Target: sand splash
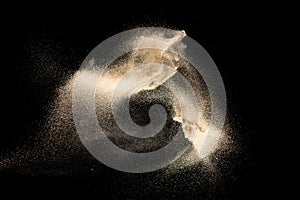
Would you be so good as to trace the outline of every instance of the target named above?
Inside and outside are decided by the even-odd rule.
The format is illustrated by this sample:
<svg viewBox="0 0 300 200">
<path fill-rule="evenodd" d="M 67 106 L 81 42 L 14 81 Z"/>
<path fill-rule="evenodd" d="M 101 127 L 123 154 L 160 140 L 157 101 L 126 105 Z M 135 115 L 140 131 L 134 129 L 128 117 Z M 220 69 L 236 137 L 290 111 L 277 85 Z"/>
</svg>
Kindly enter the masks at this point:
<svg viewBox="0 0 300 200">
<path fill-rule="evenodd" d="M 32 164 L 43 160 L 47 163 L 59 162 L 64 163 L 69 160 L 69 156 L 79 155 L 85 157 L 87 156 L 86 152 L 80 142 L 74 126 L 72 112 L 72 92 L 74 81 L 78 76 L 83 76 L 86 81 L 81 83 L 83 88 L 89 87 L 89 81 L 91 77 L 96 76 L 100 73 L 104 74 L 97 88 L 95 102 L 99 121 L 106 127 L 108 137 L 116 137 L 112 130 L 115 130 L 111 108 L 112 100 L 117 83 L 121 80 L 125 83 L 124 87 L 132 85 L 134 82 L 143 80 L 142 87 L 136 88 L 131 96 L 137 96 L 134 101 L 139 102 L 153 98 L 158 102 L 170 108 L 170 113 L 168 118 L 173 120 L 173 125 L 177 123 L 182 127 L 185 136 L 192 144 L 191 150 L 188 151 L 186 155 L 172 166 L 178 168 L 194 165 L 200 162 L 208 159 L 209 155 L 217 149 L 224 148 L 228 148 L 231 144 L 226 136 L 228 129 L 224 129 L 222 136 L 210 134 L 211 142 L 203 142 L 207 136 L 207 128 L 210 124 L 211 109 L 210 111 L 211 100 L 209 96 L 207 87 L 200 74 L 195 71 L 192 64 L 168 50 L 176 45 L 176 50 L 184 53 L 186 47 L 182 41 L 186 35 L 184 31 L 177 31 L 177 35 L 171 35 L 167 36 L 160 33 L 138 36 L 132 39 L 130 44 L 126 44 L 133 49 L 146 45 L 148 48 L 131 52 L 115 61 L 104 71 L 87 71 L 81 70 L 72 75 L 64 85 L 57 89 L 58 94 L 50 109 L 50 115 L 42 135 L 37 140 L 35 147 L 31 148 L 20 148 L 14 156 L 1 159 L 0 163 L 2 168 L 9 168 L 17 163 L 20 165 L 29 160 Z M 182 74 L 189 83 L 194 92 L 197 102 L 192 99 L 191 94 L 187 94 L 187 88 L 180 86 L 180 83 L 175 82 L 171 82 L 178 93 L 188 105 L 184 110 L 180 107 L 179 100 L 170 93 L 164 93 L 163 84 L 178 74 Z M 148 63 L 152 63 L 168 65 L 171 68 L 147 68 L 137 71 L 136 67 Z M 147 144 L 140 143 L 141 146 L 134 147 L 133 150 L 142 149 L 146 146 L 151 149 L 164 141 L 156 141 L 156 144 Z M 124 143 L 121 138 L 113 138 L 117 145 L 124 147 L 132 145 L 132 143 Z M 125 79 L 124 76 L 134 69 L 136 73 L 135 76 Z M 99 68 L 92 58 L 89 63 L 90 68 Z M 163 131 L 167 139 L 169 137 L 168 131 L 172 132 L 172 127 Z M 147 92 L 159 91 L 156 93 L 147 96 Z M 160 45 L 161 49 L 150 48 L 155 46 Z M 120 101 L 128 96 L 121 96 Z M 196 106 L 197 115 L 194 115 Z"/>
</svg>

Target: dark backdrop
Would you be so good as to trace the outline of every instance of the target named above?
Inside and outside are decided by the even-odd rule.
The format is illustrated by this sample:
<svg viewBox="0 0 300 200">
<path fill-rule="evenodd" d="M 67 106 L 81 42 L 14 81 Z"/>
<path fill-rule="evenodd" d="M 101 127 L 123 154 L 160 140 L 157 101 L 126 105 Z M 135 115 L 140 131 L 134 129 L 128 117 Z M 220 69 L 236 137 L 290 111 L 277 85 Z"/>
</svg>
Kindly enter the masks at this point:
<svg viewBox="0 0 300 200">
<path fill-rule="evenodd" d="M 269 178 L 266 166 L 268 160 L 265 142 L 271 133 L 263 131 L 262 110 L 267 101 L 261 94 L 271 92 L 268 88 L 270 84 L 266 79 L 266 72 L 271 68 L 267 61 L 271 56 L 273 23 L 274 11 L 271 6 L 259 5 L 254 6 L 248 5 L 238 7 L 228 6 L 184 5 L 154 5 L 149 2 L 141 2 L 138 7 L 118 4 L 108 6 L 83 2 L 74 4 L 47 3 L 29 4 L 27 3 L 3 6 L 5 11 L 1 13 L 1 32 L 5 35 L 1 37 L 2 58 L 1 71 L 1 91 L 2 95 L 0 147 L 3 151 L 11 151 L 31 138 L 38 128 L 55 93 L 55 88 L 61 84 L 69 74 L 77 70 L 88 53 L 103 40 L 115 34 L 128 29 L 140 26 L 162 26 L 170 28 L 185 30 L 188 35 L 200 43 L 209 53 L 217 65 L 223 77 L 229 101 L 229 111 L 234 117 L 239 129 L 238 133 L 240 138 L 247 146 L 246 150 L 236 159 L 245 159 L 237 168 L 237 173 L 232 172 L 228 174 L 228 180 L 211 192 L 205 184 L 200 188 L 193 188 L 193 185 L 179 183 L 180 187 L 173 191 L 167 188 L 175 185 L 165 181 L 163 186 L 154 187 L 146 182 L 142 187 L 150 187 L 146 193 L 143 189 L 130 190 L 126 185 L 132 184 L 133 178 L 144 179 L 142 174 L 135 177 L 120 178 L 122 173 L 112 170 L 106 170 L 102 176 L 94 177 L 81 175 L 59 176 L 23 175 L 16 173 L 1 172 L 1 194 L 5 194 L 4 199 L 22 199 L 26 197 L 51 198 L 63 198 L 80 197 L 86 199 L 101 199 L 107 196 L 120 199 L 146 198 L 160 196 L 166 199 L 172 198 L 176 199 L 192 197 L 202 199 L 257 199 L 268 194 L 265 187 Z M 37 64 L 32 52 L 36 52 L 37 57 L 44 56 L 46 61 L 59 63 L 64 72 L 52 77 L 50 71 L 37 72 L 32 66 Z M 37 50 L 45 45 L 49 45 L 49 55 L 39 55 Z M 179 175 L 171 181 L 182 179 Z"/>
</svg>

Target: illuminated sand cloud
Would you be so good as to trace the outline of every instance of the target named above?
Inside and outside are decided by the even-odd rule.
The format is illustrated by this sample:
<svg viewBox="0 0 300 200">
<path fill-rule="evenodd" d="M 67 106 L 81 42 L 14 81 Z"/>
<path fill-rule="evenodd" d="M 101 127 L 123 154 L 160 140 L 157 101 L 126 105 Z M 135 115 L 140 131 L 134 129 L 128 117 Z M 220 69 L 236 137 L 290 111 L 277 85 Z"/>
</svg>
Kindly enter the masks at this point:
<svg viewBox="0 0 300 200">
<path fill-rule="evenodd" d="M 202 49 L 200 56 L 192 58 L 193 51 L 189 49 L 190 38 L 182 31 L 176 31 L 157 28 L 144 28 L 135 30 L 120 43 L 116 43 L 109 52 L 102 52 L 100 56 L 108 56 L 103 59 L 93 52 L 87 58 L 80 69 L 67 81 L 65 85 L 59 88 L 58 96 L 53 105 L 48 124 L 49 137 L 45 136 L 34 149 L 26 149 L 28 155 L 34 155 L 39 160 L 42 156 L 37 156 L 55 148 L 56 156 L 60 157 L 63 163 L 68 152 L 78 154 L 86 145 L 82 138 L 98 152 L 98 141 L 104 141 L 115 144 L 114 157 L 110 157 L 111 149 L 105 149 L 108 162 L 118 156 L 120 161 L 124 163 L 131 153 L 139 154 L 140 158 L 165 148 L 171 142 L 177 141 L 178 145 L 170 148 L 170 159 L 167 151 L 161 158 L 159 153 L 152 156 L 160 159 L 158 166 L 153 162 L 145 163 L 149 168 L 136 168 L 133 172 L 138 172 L 152 171 L 166 166 L 178 159 L 186 152 L 187 156 L 184 164 L 174 163 L 179 167 L 196 164 L 206 159 L 218 148 L 224 148 L 223 142 L 225 137 L 223 127 L 225 116 L 222 99 L 223 92 L 215 91 L 211 93 L 210 89 L 222 88 L 221 85 L 212 85 L 221 81 L 211 58 L 207 58 L 208 54 Z M 96 117 L 96 123 L 101 127 L 105 135 L 97 134 L 86 136 L 90 129 L 79 135 L 81 140 L 78 139 L 78 124 L 88 124 L 93 120 L 91 116 Z M 74 113 L 74 108 L 82 108 L 74 103 L 74 99 L 83 109 L 84 117 L 78 117 L 78 113 Z M 118 170 L 131 171 L 131 165 L 119 166 Z M 199 63 L 204 63 L 203 67 L 210 70 L 198 71 Z M 64 149 L 67 143 L 70 148 L 64 152 L 60 152 L 60 148 Z M 138 127 L 137 132 L 124 131 L 123 128 L 131 130 Z M 129 124 L 136 124 L 132 127 L 125 127 Z M 118 153 L 117 149 L 123 149 L 122 153 Z M 218 80 L 208 79 L 215 76 Z M 213 119 L 217 115 L 222 117 Z M 182 133 L 177 134 L 181 129 Z M 83 142 L 84 146 L 79 142 Z"/>
</svg>

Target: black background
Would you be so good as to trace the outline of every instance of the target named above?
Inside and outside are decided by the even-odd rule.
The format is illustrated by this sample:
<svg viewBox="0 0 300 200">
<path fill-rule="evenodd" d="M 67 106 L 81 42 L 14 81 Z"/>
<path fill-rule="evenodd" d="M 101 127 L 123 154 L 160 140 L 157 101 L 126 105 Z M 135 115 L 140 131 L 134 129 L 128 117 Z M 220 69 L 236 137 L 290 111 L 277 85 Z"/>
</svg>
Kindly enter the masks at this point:
<svg viewBox="0 0 300 200">
<path fill-rule="evenodd" d="M 134 190 L 126 193 L 126 181 L 131 181 L 130 178 L 119 179 L 125 183 L 119 183 L 118 177 L 123 175 L 113 170 L 107 170 L 102 177 L 78 176 L 27 176 L 18 174 L 1 172 L 0 182 L 2 186 L 0 190 L 5 199 L 23 199 L 27 197 L 48 198 L 65 198 L 80 197 L 86 199 L 103 199 L 107 196 L 120 199 L 148 198 L 158 196 L 168 199 L 192 198 L 207 199 L 260 199 L 269 195 L 266 189 L 270 176 L 267 170 L 267 164 L 270 156 L 268 148 L 265 143 L 272 133 L 263 130 L 263 116 L 262 111 L 267 102 L 264 93 L 271 93 L 269 87 L 271 83 L 266 80 L 266 72 L 272 68 L 268 62 L 272 52 L 272 34 L 274 27 L 274 10 L 271 5 L 218 6 L 195 5 L 189 4 L 155 5 L 145 2 L 137 7 L 130 5 L 104 5 L 81 2 L 83 3 L 59 4 L 27 3 L 4 6 L 5 12 L 1 12 L 1 30 L 4 35 L 1 39 L 2 56 L 1 73 L 1 87 L 2 113 L 0 141 L 0 147 L 3 151 L 13 149 L 32 137 L 40 125 L 40 121 L 45 116 L 47 107 L 53 99 L 55 88 L 61 84 L 69 74 L 77 70 L 88 53 L 103 40 L 115 34 L 128 29 L 143 26 L 160 26 L 183 30 L 205 48 L 217 64 L 224 81 L 229 101 L 229 111 L 236 117 L 235 121 L 240 129 L 239 134 L 242 142 L 247 143 L 247 149 L 238 159 L 246 158 L 237 169 L 237 173 L 227 174 L 236 177 L 225 182 L 219 194 L 217 188 L 212 196 L 206 188 L 197 189 L 190 185 L 172 192 L 165 189 L 173 186 L 154 187 L 149 185 L 149 192 Z M 42 71 L 40 75 L 33 66 L 34 59 L 31 52 L 37 52 L 41 45 L 49 44 L 49 57 L 46 62 L 52 62 L 59 63 L 63 70 L 58 74 L 51 76 L 51 72 Z M 136 177 L 142 180 L 143 174 Z"/>
</svg>

